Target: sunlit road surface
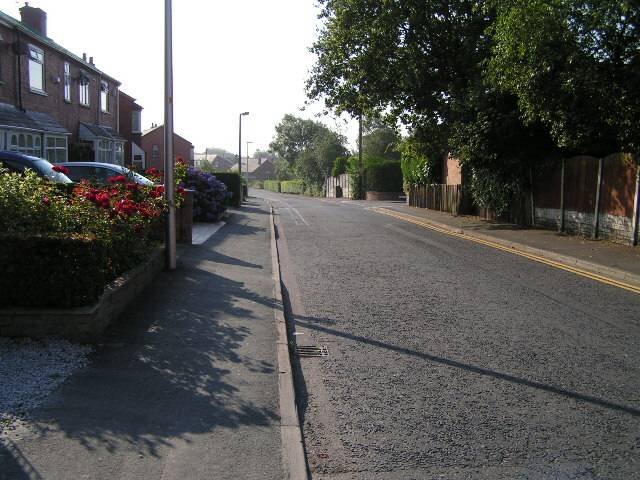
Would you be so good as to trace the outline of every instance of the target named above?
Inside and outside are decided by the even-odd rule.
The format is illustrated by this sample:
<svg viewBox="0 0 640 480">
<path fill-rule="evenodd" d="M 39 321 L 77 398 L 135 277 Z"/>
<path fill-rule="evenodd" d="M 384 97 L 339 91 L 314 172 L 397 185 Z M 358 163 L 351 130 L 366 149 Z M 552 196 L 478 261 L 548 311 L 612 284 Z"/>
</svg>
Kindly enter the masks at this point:
<svg viewBox="0 0 640 480">
<path fill-rule="evenodd" d="M 298 393 L 308 459 L 313 479 L 640 479 L 640 295 L 485 246 L 443 234 L 371 210 L 382 203 L 314 199 L 255 190 L 251 194 L 269 199 L 275 207 L 286 299 L 290 299 L 297 344 L 327 346 L 328 356 L 299 359 Z"/>
</svg>

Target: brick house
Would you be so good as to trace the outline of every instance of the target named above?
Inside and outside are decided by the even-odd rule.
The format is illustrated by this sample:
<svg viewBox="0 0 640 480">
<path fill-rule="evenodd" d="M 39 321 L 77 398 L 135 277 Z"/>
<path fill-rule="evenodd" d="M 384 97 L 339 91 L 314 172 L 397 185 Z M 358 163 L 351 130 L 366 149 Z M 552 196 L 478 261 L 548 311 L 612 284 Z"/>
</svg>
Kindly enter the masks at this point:
<svg viewBox="0 0 640 480">
<path fill-rule="evenodd" d="M 128 166 L 132 166 L 138 171 L 146 169 L 145 153 L 141 145 L 142 130 L 141 127 L 141 113 L 144 108 L 137 104 L 135 99 L 124 92 L 120 90 L 119 95 L 119 131 L 121 135 L 128 143 L 124 152 L 124 163 Z"/>
<path fill-rule="evenodd" d="M 141 138 L 141 145 L 146 157 L 146 169 L 154 167 L 164 171 L 164 125 L 155 125 L 144 132 Z M 190 142 L 174 132 L 173 137 L 174 159 L 183 158 L 190 166 L 194 166 L 194 147 Z"/>
<path fill-rule="evenodd" d="M 118 132 L 118 99 L 120 82 L 99 70 L 90 57 L 88 61 L 85 53 L 81 59 L 47 37 L 45 11 L 26 4 L 20 10 L 21 22 L 0 11 L 0 150 L 10 150 L 43 157 L 53 162 L 72 160 L 101 161 L 122 164 L 124 160 L 124 148 L 125 140 Z"/>
</svg>

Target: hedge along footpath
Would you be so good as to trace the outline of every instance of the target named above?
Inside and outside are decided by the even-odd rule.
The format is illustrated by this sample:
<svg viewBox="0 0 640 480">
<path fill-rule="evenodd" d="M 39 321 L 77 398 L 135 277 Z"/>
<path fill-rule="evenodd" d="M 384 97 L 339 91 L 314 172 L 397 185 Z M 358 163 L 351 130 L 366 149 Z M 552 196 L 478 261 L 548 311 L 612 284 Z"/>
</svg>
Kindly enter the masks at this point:
<svg viewBox="0 0 640 480">
<path fill-rule="evenodd" d="M 213 172 L 213 174 L 217 180 L 225 184 L 227 189 L 232 194 L 224 201 L 226 206 L 240 207 L 242 203 L 242 181 L 240 175 L 236 172 Z"/>
<path fill-rule="evenodd" d="M 33 307 L 37 301 L 39 306 L 65 307 L 91 303 L 107 284 L 120 275 L 145 261 L 157 243 L 156 236 L 159 224 L 167 208 L 162 184 L 148 187 L 129 182 L 125 176 L 112 177 L 108 186 L 94 186 L 84 182 L 76 185 L 72 191 L 67 191 L 37 176 L 31 171 L 23 175 L 0 172 L 0 231 L 2 235 L 2 268 L 0 272 L 0 306 Z M 58 290 L 76 288 L 77 297 L 72 297 Z M 55 277 L 55 287 L 42 279 L 51 275 Z M 183 189 L 179 186 L 177 200 L 182 198 Z M 29 295 L 18 292 L 22 288 L 28 288 Z M 32 266 L 24 262 L 33 258 Z M 177 173 L 176 181 L 182 180 Z"/>
<path fill-rule="evenodd" d="M 304 180 L 288 180 L 280 182 L 280 191 L 283 193 L 304 194 Z"/>
<path fill-rule="evenodd" d="M 265 180 L 263 184 L 264 188 L 264 189 L 275 192 L 279 193 L 281 190 L 281 182 L 276 180 Z"/>
</svg>

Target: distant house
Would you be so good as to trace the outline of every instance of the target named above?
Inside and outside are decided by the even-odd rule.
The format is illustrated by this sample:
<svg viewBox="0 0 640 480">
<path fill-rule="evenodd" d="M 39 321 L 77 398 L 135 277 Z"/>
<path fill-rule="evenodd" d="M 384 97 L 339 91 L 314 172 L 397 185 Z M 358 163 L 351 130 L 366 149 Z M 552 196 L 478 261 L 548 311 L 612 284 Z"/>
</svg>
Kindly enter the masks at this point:
<svg viewBox="0 0 640 480">
<path fill-rule="evenodd" d="M 145 154 L 145 168 L 148 169 L 154 167 L 164 171 L 164 125 L 155 125 L 146 131 L 141 135 L 141 146 Z M 174 132 L 173 137 L 174 159 L 183 158 L 189 165 L 194 166 L 194 147 L 190 142 Z"/>
<path fill-rule="evenodd" d="M 98 161 L 123 164 L 125 139 L 118 133 L 118 99 L 120 82 L 98 69 L 91 56 L 87 61 L 86 53 L 80 58 L 47 37 L 47 20 L 45 11 L 25 4 L 20 10 L 21 22 L 0 11 L 0 150 L 10 150 L 43 157 L 53 162 L 72 160 Z"/>
<path fill-rule="evenodd" d="M 122 137 L 126 139 L 128 144 L 124 152 L 124 159 L 125 165 L 132 165 L 136 170 L 140 171 L 146 169 L 145 153 L 141 145 L 142 130 L 141 125 L 141 115 L 143 107 L 137 104 L 134 98 L 122 91 L 119 92 L 119 130 Z"/>
<path fill-rule="evenodd" d="M 241 162 L 242 170 L 242 175 L 250 180 L 262 180 L 275 178 L 275 163 L 269 159 L 263 158 L 243 158 Z M 237 162 L 230 170 L 238 171 Z"/>
<path fill-rule="evenodd" d="M 211 165 L 213 169 L 223 171 L 228 170 L 235 165 L 237 165 L 237 160 L 233 159 L 226 158 L 220 155 L 211 154 L 205 153 L 195 153 L 194 158 L 194 165 L 197 167 L 201 167 L 205 162 Z"/>
</svg>

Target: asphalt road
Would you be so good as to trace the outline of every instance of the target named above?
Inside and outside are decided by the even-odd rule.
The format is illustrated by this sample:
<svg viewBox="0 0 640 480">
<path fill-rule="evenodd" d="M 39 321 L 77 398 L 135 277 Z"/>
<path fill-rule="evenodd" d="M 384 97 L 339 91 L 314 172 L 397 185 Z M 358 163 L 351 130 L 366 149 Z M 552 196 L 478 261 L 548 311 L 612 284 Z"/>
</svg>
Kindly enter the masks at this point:
<svg viewBox="0 0 640 480">
<path fill-rule="evenodd" d="M 299 345 L 326 345 L 329 355 L 325 358 L 299 358 L 298 393 L 309 466 L 314 479 L 640 479 L 640 296 L 519 257 L 372 212 L 366 202 L 340 202 L 255 191 L 251 194 L 271 199 L 275 208 L 285 296 L 294 319 L 295 339 Z"/>
</svg>

